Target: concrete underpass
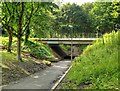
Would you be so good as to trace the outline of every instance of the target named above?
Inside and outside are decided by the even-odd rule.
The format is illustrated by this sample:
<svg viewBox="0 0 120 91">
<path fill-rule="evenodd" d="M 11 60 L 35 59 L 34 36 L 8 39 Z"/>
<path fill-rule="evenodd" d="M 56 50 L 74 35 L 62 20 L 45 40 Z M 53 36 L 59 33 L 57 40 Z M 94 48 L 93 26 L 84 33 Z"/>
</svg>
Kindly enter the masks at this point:
<svg viewBox="0 0 120 91">
<path fill-rule="evenodd" d="M 53 51 L 59 58 L 66 59 L 71 59 L 71 55 L 72 55 L 72 59 L 80 54 L 80 52 L 77 52 L 81 49 L 78 49 L 76 45 L 88 45 L 94 43 L 92 42 L 96 40 L 96 38 L 41 38 L 39 39 L 39 38 L 34 40 L 39 41 L 43 43 L 44 44 L 48 44 Z M 71 45 L 71 53 L 69 54 L 64 52 L 63 49 L 60 48 L 59 44 Z"/>
<path fill-rule="evenodd" d="M 58 45 L 60 44 L 49 44 L 50 48 L 60 57 L 63 59 L 71 59 L 71 55 L 64 52 L 64 50 Z M 72 59 L 76 56 L 78 55 L 74 55 L 73 54 Z"/>
</svg>

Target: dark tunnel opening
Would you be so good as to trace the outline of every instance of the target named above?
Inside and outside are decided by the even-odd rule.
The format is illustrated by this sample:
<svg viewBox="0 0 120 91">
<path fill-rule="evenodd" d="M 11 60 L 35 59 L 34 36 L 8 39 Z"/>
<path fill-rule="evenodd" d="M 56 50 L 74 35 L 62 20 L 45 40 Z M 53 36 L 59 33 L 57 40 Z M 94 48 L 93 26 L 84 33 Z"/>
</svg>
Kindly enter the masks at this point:
<svg viewBox="0 0 120 91">
<path fill-rule="evenodd" d="M 63 58 L 65 59 L 71 59 L 71 56 L 68 55 Z M 72 60 L 73 59 L 77 56 L 72 56 Z"/>
<path fill-rule="evenodd" d="M 60 47 L 59 44 L 52 44 L 48 45 L 50 46 L 52 50 L 56 53 L 63 59 L 71 59 L 71 56 L 66 54 Z M 72 59 L 73 59 L 77 56 L 75 56 L 73 54 Z"/>
</svg>

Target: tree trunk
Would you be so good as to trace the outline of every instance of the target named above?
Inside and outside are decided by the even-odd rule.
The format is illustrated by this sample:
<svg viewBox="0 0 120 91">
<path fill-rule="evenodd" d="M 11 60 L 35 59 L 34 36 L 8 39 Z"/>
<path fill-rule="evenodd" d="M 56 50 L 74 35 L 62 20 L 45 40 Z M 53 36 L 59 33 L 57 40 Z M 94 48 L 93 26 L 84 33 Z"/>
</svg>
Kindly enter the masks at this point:
<svg viewBox="0 0 120 91">
<path fill-rule="evenodd" d="M 25 36 L 24 44 L 25 44 L 29 41 L 28 40 L 30 33 L 29 26 L 26 31 Z"/>
<path fill-rule="evenodd" d="M 18 38 L 17 45 L 17 53 L 18 61 L 22 62 L 21 51 L 21 45 L 22 31 L 22 21 L 24 9 L 24 2 L 21 2 L 21 11 L 19 16 L 18 25 L 18 31 L 17 40 Z"/>
<path fill-rule="evenodd" d="M 12 40 L 13 32 L 10 27 L 6 25 L 8 27 L 6 27 L 9 37 L 9 39 L 7 49 L 8 52 L 11 52 Z"/>
<path fill-rule="evenodd" d="M 12 40 L 12 33 L 9 33 L 9 38 L 8 47 L 7 51 L 10 52 L 11 52 Z"/>
<path fill-rule="evenodd" d="M 21 52 L 21 37 L 18 37 L 17 40 L 18 40 L 17 43 L 17 53 L 18 61 L 22 62 L 20 61 L 22 61 Z"/>
</svg>

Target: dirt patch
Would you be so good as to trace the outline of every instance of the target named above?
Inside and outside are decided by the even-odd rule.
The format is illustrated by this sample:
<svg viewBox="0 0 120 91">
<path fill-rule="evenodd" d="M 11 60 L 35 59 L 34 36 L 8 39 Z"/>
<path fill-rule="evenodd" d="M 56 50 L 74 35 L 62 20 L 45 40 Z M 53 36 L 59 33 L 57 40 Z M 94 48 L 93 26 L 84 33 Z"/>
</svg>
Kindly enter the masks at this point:
<svg viewBox="0 0 120 91">
<path fill-rule="evenodd" d="M 46 68 L 48 66 L 46 65 L 45 64 L 41 62 L 37 63 L 33 61 L 29 61 L 27 62 L 11 62 L 3 63 L 9 68 L 2 68 L 2 84 L 0 84 L 0 85 L 4 85 L 14 81 L 20 80 L 18 79 L 23 78 L 30 75 L 42 70 Z"/>
</svg>

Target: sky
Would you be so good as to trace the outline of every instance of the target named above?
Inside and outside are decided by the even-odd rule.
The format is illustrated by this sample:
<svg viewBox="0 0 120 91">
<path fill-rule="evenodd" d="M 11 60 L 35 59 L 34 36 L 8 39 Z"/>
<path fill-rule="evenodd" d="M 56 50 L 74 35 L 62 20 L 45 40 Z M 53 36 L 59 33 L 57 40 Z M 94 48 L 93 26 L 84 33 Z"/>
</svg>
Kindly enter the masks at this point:
<svg viewBox="0 0 120 91">
<path fill-rule="evenodd" d="M 97 1 L 102 2 L 110 2 L 115 0 L 54 0 L 57 5 L 62 6 L 64 4 L 69 3 L 73 4 L 71 3 L 77 3 L 75 4 L 81 5 L 88 2 L 97 2 L 95 1 L 99 2 Z M 118 1 L 120 0 L 116 0 L 114 1 Z"/>
</svg>

